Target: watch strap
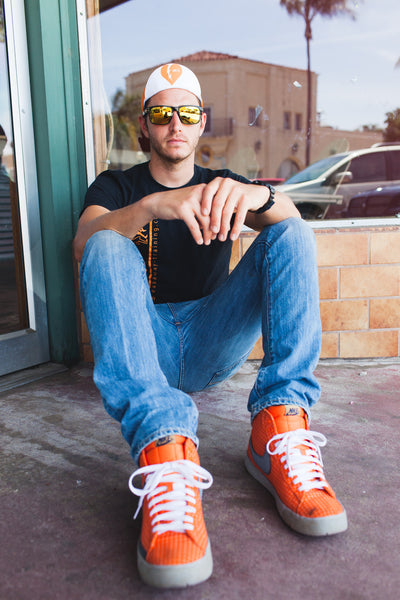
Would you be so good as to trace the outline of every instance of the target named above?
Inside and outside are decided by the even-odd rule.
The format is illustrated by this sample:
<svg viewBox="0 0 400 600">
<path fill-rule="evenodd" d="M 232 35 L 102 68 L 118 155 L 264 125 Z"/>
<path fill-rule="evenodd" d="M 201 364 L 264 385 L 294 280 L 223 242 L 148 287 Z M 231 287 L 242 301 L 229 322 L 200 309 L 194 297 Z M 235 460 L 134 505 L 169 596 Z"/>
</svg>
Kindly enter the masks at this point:
<svg viewBox="0 0 400 600">
<path fill-rule="evenodd" d="M 251 209 L 248 211 L 254 214 L 261 214 L 265 212 L 271 208 L 275 203 L 274 199 L 275 195 L 275 189 L 271 184 L 263 182 L 258 180 L 255 180 L 251 182 L 254 185 L 258 185 L 262 186 L 267 187 L 269 188 L 270 194 L 268 199 L 266 203 L 258 209 L 256 210 L 251 210 Z"/>
</svg>

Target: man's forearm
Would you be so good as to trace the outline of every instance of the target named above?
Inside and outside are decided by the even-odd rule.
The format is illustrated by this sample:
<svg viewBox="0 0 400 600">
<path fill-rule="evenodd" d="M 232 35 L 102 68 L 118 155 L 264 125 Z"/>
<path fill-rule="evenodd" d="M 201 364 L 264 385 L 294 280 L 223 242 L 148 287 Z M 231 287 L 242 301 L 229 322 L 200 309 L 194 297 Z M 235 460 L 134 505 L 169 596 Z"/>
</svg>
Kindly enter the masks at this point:
<svg viewBox="0 0 400 600">
<path fill-rule="evenodd" d="M 109 211 L 99 206 L 89 206 L 82 215 L 78 224 L 77 232 L 73 243 L 73 247 L 75 259 L 79 262 L 82 257 L 86 243 L 91 236 L 98 231 L 105 230 L 112 230 L 132 240 L 138 231 L 152 219 L 152 215 L 142 201 L 136 203 L 114 211 Z"/>
</svg>

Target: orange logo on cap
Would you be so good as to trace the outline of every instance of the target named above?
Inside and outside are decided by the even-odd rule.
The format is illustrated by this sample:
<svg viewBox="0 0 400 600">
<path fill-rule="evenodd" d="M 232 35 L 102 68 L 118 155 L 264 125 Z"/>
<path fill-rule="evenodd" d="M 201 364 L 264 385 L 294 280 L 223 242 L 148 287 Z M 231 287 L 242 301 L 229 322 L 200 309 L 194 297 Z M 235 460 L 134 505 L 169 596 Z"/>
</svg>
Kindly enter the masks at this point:
<svg viewBox="0 0 400 600">
<path fill-rule="evenodd" d="M 172 85 L 176 82 L 181 75 L 182 73 L 182 69 L 180 65 L 176 64 L 167 64 L 162 67 L 160 72 L 162 76 L 165 79 Z"/>
</svg>

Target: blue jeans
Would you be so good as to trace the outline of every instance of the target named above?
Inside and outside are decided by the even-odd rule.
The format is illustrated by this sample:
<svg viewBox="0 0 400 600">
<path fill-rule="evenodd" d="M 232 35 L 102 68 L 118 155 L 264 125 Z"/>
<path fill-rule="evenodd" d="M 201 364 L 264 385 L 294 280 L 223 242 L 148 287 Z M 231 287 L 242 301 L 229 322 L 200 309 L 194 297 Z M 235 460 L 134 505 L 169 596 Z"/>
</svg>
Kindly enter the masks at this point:
<svg viewBox="0 0 400 600">
<path fill-rule="evenodd" d="M 143 259 L 132 241 L 112 231 L 98 231 L 87 242 L 80 269 L 80 285 L 82 304 L 90 335 L 95 364 L 94 380 L 101 394 L 107 412 L 121 423 L 122 434 L 130 445 L 133 458 L 137 461 L 142 449 L 157 438 L 172 434 L 184 435 L 197 443 L 198 410 L 188 393 L 211 387 L 232 375 L 244 362 L 262 332 L 264 357 L 248 401 L 248 408 L 253 418 L 260 410 L 271 405 L 288 404 L 300 405 L 307 411 L 319 399 L 320 389 L 313 373 L 320 354 L 320 327 L 318 283 L 315 250 L 315 237 L 309 225 L 297 218 L 291 218 L 268 227 L 260 233 L 224 284 L 210 295 L 195 301 L 155 305 L 151 298 Z"/>
</svg>

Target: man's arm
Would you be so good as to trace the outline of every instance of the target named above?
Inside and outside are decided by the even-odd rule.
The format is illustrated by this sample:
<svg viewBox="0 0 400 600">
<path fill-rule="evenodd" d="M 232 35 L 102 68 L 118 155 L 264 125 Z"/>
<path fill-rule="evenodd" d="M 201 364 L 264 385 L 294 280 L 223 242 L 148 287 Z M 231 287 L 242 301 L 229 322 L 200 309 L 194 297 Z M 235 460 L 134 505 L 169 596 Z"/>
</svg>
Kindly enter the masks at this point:
<svg viewBox="0 0 400 600">
<path fill-rule="evenodd" d="M 87 207 L 79 219 L 77 231 L 73 244 L 75 259 L 79 262 L 82 257 L 87 240 L 95 233 L 102 230 L 112 230 L 132 240 L 139 230 L 152 220 L 157 218 L 168 220 L 178 219 L 184 221 L 188 227 L 196 243 L 208 245 L 215 236 L 209 229 L 210 218 L 202 214 L 201 209 L 202 194 L 206 184 L 199 185 L 151 194 L 145 197 L 131 205 L 111 211 L 99 205 L 92 205 Z"/>
<path fill-rule="evenodd" d="M 126 207 L 112 211 L 98 205 L 92 205 L 87 207 L 79 219 L 77 231 L 73 243 L 74 258 L 79 262 L 82 257 L 86 243 L 91 236 L 98 231 L 105 230 L 113 230 L 131 239 L 135 236 L 138 231 L 151 220 L 148 215 L 142 204 L 138 203 Z"/>
</svg>

